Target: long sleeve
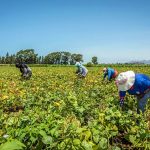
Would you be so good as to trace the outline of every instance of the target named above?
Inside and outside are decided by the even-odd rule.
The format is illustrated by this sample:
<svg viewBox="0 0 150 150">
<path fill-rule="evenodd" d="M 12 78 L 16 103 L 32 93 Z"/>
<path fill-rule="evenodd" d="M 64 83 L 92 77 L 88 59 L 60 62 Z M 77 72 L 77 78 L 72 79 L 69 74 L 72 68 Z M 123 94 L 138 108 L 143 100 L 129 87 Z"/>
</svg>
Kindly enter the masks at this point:
<svg viewBox="0 0 150 150">
<path fill-rule="evenodd" d="M 76 72 L 77 73 L 81 72 L 80 71 L 80 68 L 78 66 Z"/>
<path fill-rule="evenodd" d="M 103 79 L 104 78 L 105 79 L 107 75 L 107 71 L 106 73 L 105 71 Z"/>
<path fill-rule="evenodd" d="M 21 63 L 21 67 L 24 68 L 28 68 L 28 66 L 27 65 L 23 63 L 22 65 Z"/>
<path fill-rule="evenodd" d="M 126 91 L 119 91 L 119 95 L 120 99 L 124 99 L 125 95 L 126 95 Z"/>
<path fill-rule="evenodd" d="M 28 67 L 25 63 L 24 66 L 25 68 L 29 68 Z"/>
<path fill-rule="evenodd" d="M 112 75 L 112 74 L 111 70 L 108 70 L 108 79 L 110 82 Z"/>
<path fill-rule="evenodd" d="M 125 94 L 126 96 L 126 91 L 119 91 L 120 102 L 120 106 L 123 106 L 124 102 Z"/>
<path fill-rule="evenodd" d="M 142 82 L 142 86 L 143 84 L 145 88 L 150 89 L 150 80 L 143 80 Z"/>
<path fill-rule="evenodd" d="M 82 67 L 78 67 L 77 72 L 79 73 L 77 74 L 82 74 Z"/>
<path fill-rule="evenodd" d="M 23 68 L 20 68 L 20 72 L 23 73 L 24 72 Z"/>
<path fill-rule="evenodd" d="M 82 75 L 83 70 L 82 66 L 81 68 L 80 66 L 80 72 Z"/>
</svg>

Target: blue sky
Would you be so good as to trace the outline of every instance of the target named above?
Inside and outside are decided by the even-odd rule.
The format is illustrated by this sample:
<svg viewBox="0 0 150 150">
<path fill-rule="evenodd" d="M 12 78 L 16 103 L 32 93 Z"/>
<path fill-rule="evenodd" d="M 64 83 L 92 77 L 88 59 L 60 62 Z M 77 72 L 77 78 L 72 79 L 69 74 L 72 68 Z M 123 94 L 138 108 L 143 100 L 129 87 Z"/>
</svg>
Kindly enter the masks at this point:
<svg viewBox="0 0 150 150">
<path fill-rule="evenodd" d="M 123 62 L 133 60 L 137 60 L 150 59 L 150 0 L 0 0 L 0 55 L 5 55 L 7 51 L 11 54 L 16 53 L 18 50 L 32 48 L 40 55 L 45 55 L 53 51 L 62 50 L 69 51 L 73 53 L 83 53 L 85 61 L 90 61 L 91 57 L 95 55 L 99 58 L 99 62 Z"/>
</svg>

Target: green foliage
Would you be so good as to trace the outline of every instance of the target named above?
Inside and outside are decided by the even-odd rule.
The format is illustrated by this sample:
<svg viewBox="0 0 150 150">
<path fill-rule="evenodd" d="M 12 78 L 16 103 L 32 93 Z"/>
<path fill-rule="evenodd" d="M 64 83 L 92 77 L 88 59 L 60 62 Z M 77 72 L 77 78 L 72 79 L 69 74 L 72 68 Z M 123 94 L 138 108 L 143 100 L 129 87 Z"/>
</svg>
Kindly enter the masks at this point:
<svg viewBox="0 0 150 150">
<path fill-rule="evenodd" d="M 113 81 L 108 83 L 102 82 L 102 72 L 98 72 L 103 68 L 90 67 L 88 75 L 85 79 L 79 79 L 75 76 L 74 72 L 76 68 L 70 67 L 32 67 L 33 75 L 31 79 L 23 81 L 19 79 L 19 71 L 13 67 L 6 67 L 8 66 L 0 68 L 0 127 L 0 142 L 1 146 L 0 149 L 8 147 L 12 144 L 15 148 L 29 150 L 56 149 L 60 150 L 79 149 L 99 150 L 100 149 L 109 150 L 132 149 L 150 149 L 150 122 L 149 118 L 150 114 L 149 108 L 150 106 L 148 103 L 147 110 L 144 115 L 137 115 L 136 110 L 136 101 L 134 97 L 127 95 L 124 108 L 120 110 L 118 99 L 118 91 Z M 149 74 L 150 70 L 148 69 L 132 67 L 132 70 Z M 119 72 L 130 69 L 122 67 L 118 69 Z M 140 125 L 136 124 L 139 119 Z"/>
<path fill-rule="evenodd" d="M 38 56 L 38 54 L 35 54 L 35 53 L 34 49 L 24 49 L 26 50 L 21 50 L 19 51 L 15 54 L 11 55 L 7 52 L 5 57 L 0 56 L 0 64 L 13 64 L 17 62 L 24 62 L 30 64 L 46 64 L 63 65 L 73 65 L 77 62 L 75 61 L 83 62 L 83 55 L 81 54 L 72 54 L 69 52 L 61 51 L 63 52 L 53 52 L 48 54 L 44 57 L 45 56 Z"/>
<path fill-rule="evenodd" d="M 44 63 L 49 64 L 65 64 L 65 65 L 69 64 L 74 65 L 76 61 L 83 61 L 83 56 L 80 54 L 72 54 L 69 52 L 52 52 L 45 56 Z"/>
<path fill-rule="evenodd" d="M 31 64 L 36 63 L 37 58 L 37 54 L 35 54 L 34 49 L 28 49 L 24 50 L 21 50 L 17 52 L 16 57 L 16 62 L 23 62 Z"/>
<path fill-rule="evenodd" d="M 92 67 L 94 65 L 90 62 L 89 62 L 85 65 L 88 67 Z"/>
<path fill-rule="evenodd" d="M 26 146 L 19 141 L 17 140 L 10 140 L 12 141 L 8 141 L 0 146 L 0 150 L 23 150 Z"/>
<path fill-rule="evenodd" d="M 98 65 L 98 58 L 95 56 L 93 56 L 92 59 L 92 63 L 96 65 L 97 63 Z"/>
</svg>

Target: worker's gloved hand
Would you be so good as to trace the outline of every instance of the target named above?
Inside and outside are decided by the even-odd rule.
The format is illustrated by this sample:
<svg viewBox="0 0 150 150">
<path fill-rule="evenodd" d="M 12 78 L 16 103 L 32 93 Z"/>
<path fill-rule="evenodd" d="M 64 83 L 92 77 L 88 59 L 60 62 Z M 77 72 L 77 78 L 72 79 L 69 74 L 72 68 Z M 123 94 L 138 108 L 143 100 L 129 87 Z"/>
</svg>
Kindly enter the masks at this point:
<svg viewBox="0 0 150 150">
<path fill-rule="evenodd" d="M 120 107 L 123 107 L 124 103 L 124 99 L 120 99 Z"/>
</svg>

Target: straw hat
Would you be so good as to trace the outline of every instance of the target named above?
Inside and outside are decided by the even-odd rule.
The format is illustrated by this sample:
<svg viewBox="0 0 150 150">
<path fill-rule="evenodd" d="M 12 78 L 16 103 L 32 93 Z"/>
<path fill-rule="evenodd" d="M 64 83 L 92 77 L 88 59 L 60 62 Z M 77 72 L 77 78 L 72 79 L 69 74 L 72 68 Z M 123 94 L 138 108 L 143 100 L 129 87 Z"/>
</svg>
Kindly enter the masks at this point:
<svg viewBox="0 0 150 150">
<path fill-rule="evenodd" d="M 130 89 L 134 84 L 135 80 L 135 73 L 132 71 L 126 71 L 128 72 L 124 72 L 120 73 L 116 79 L 116 84 L 118 87 L 119 91 L 126 91 Z"/>
<path fill-rule="evenodd" d="M 107 68 L 103 68 L 103 72 L 106 72 Z"/>
</svg>

